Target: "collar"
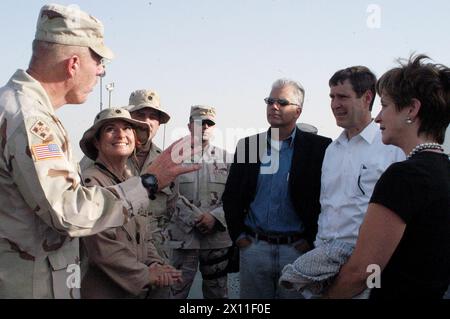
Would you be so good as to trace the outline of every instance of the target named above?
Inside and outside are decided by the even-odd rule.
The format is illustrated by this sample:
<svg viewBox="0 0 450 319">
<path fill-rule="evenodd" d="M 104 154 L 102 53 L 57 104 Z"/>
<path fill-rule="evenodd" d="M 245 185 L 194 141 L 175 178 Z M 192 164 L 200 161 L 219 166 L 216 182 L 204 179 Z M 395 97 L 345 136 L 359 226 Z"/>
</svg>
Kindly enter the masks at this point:
<svg viewBox="0 0 450 319">
<path fill-rule="evenodd" d="M 10 80 L 10 85 L 17 90 L 24 92 L 28 96 L 38 101 L 50 114 L 55 115 L 55 111 L 53 107 L 49 97 L 47 93 L 40 83 L 27 73 L 23 70 L 18 69 L 15 73 Z"/>
<path fill-rule="evenodd" d="M 368 144 L 372 144 L 374 142 L 375 138 L 379 131 L 379 128 L 378 123 L 377 125 L 373 119 L 370 124 L 362 131 L 357 135 L 354 138 L 357 136 L 360 136 L 362 140 L 366 141 Z M 345 131 L 345 129 L 336 140 L 337 143 L 344 144 L 348 143 L 347 135 Z"/>
<path fill-rule="evenodd" d="M 217 154 L 217 151 L 215 146 L 209 143 L 202 151 L 202 156 L 203 160 L 211 159 L 215 159 L 219 154 Z"/>
<path fill-rule="evenodd" d="M 212 146 L 209 142 L 205 148 L 203 148 L 202 153 L 205 154 L 213 154 L 215 153 L 214 146 Z"/>
<path fill-rule="evenodd" d="M 154 142 L 153 144 L 152 140 L 148 140 L 146 144 L 141 146 L 142 147 L 136 148 L 136 154 L 140 155 L 144 154 L 147 155 L 154 147 Z"/>
<path fill-rule="evenodd" d="M 273 148 L 278 150 L 282 148 L 281 147 L 282 143 L 278 143 L 281 141 L 273 140 L 271 138 L 271 129 L 270 127 L 267 133 L 267 145 L 270 149 L 271 145 L 272 145 Z M 295 127 L 292 132 L 290 136 L 281 142 L 288 142 L 290 148 L 294 147 L 294 144 L 297 131 L 297 127 Z"/>
<path fill-rule="evenodd" d="M 119 184 L 125 181 L 126 181 L 127 178 L 131 176 L 130 173 L 126 167 L 125 170 L 125 177 L 122 177 L 118 175 L 107 167 L 103 162 L 97 159 L 94 164 L 97 168 L 101 170 L 105 173 L 109 175 L 109 177 L 113 179 L 116 184 Z"/>
</svg>

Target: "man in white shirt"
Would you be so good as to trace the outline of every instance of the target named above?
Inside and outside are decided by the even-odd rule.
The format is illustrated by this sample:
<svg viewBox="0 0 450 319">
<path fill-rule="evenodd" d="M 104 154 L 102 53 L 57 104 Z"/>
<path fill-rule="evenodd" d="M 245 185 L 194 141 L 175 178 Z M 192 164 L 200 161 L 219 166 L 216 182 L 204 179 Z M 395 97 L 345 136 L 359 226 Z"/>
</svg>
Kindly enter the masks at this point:
<svg viewBox="0 0 450 319">
<path fill-rule="evenodd" d="M 375 185 L 380 176 L 388 166 L 395 162 L 404 160 L 405 156 L 399 148 L 392 146 L 387 146 L 382 143 L 379 127 L 373 120 L 371 113 L 376 95 L 375 91 L 376 77 L 367 67 L 355 66 L 336 72 L 330 80 L 330 86 L 331 108 L 336 119 L 338 126 L 344 129 L 341 135 L 327 148 L 322 169 L 321 192 L 320 198 L 321 210 L 318 222 L 318 232 L 315 243 L 316 247 L 329 241 L 340 240 L 352 244 L 356 244 L 360 226 L 363 220 Z"/>
</svg>

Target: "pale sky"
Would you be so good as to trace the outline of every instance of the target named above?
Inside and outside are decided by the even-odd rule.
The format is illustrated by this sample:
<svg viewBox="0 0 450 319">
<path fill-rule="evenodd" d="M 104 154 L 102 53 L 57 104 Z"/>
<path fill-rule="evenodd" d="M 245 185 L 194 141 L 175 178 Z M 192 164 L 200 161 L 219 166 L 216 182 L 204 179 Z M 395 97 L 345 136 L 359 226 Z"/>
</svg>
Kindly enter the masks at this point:
<svg viewBox="0 0 450 319">
<path fill-rule="evenodd" d="M 450 43 L 448 33 L 450 29 L 450 0 L 433 0 L 418 3 L 407 0 L 376 1 L 350 0 L 346 1 L 268 0 L 184 0 L 72 1 L 58 0 L 62 4 L 74 4 L 100 19 L 105 25 L 106 43 L 117 56 L 108 67 L 107 77 L 103 79 L 103 105 L 108 107 L 108 95 L 105 89 L 106 83 L 115 82 L 115 89 L 112 94 L 112 105 L 117 106 L 126 105 L 131 92 L 137 89 L 154 89 L 160 93 L 163 105 L 172 118 L 166 128 L 166 145 L 180 135 L 187 134 L 186 126 L 191 105 L 206 104 L 215 106 L 218 113 L 218 136 L 214 143 L 233 151 L 238 138 L 267 129 L 264 99 L 269 94 L 272 83 L 278 78 L 287 77 L 299 81 L 307 89 L 304 109 L 299 121 L 315 125 L 319 130 L 319 134 L 335 138 L 342 132 L 336 125 L 330 109 L 328 81 L 335 71 L 353 65 L 366 65 L 379 76 L 394 66 L 397 58 L 407 58 L 412 52 L 425 53 L 439 63 L 450 65 Z M 17 68 L 26 69 L 29 61 L 39 7 L 48 2 L 39 0 L 1 0 L 0 5 L 0 37 L 3 43 L 0 64 L 0 85 L 4 85 Z M 100 84 L 85 105 L 62 107 L 57 113 L 68 130 L 77 156 L 82 157 L 77 142 L 92 123 L 100 104 Z M 154 141 L 162 147 L 163 126 Z M 377 100 L 373 114 L 375 118 L 379 109 Z M 445 143 L 450 152 L 450 136 Z"/>
</svg>

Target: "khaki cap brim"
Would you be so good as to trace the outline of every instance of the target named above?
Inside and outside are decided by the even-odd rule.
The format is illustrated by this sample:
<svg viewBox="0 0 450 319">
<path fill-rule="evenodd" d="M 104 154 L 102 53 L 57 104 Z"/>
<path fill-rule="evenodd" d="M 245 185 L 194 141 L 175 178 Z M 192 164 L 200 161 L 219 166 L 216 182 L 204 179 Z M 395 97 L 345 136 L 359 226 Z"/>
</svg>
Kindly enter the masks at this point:
<svg viewBox="0 0 450 319">
<path fill-rule="evenodd" d="M 88 47 L 94 51 L 98 55 L 109 60 L 114 60 L 114 54 L 110 48 L 101 43 L 92 43 L 95 41 L 83 40 L 85 39 L 79 40 L 74 40 L 69 37 L 59 36 L 53 35 L 51 38 L 44 36 L 42 32 L 38 31 L 35 38 L 37 40 L 65 45 L 73 46 Z"/>
<path fill-rule="evenodd" d="M 212 122 L 215 126 L 216 122 L 215 119 L 210 118 L 212 117 L 206 116 L 197 116 L 192 118 L 194 119 L 192 120 L 197 121 L 203 121 L 207 120 Z"/>
<path fill-rule="evenodd" d="M 165 124 L 169 122 L 171 118 L 169 114 L 162 110 L 158 108 L 152 106 L 150 105 L 143 104 L 136 106 L 132 105 L 126 108 L 131 113 L 145 108 L 149 108 L 153 110 L 158 111 L 160 115 L 160 124 Z"/>
<path fill-rule="evenodd" d="M 90 48 L 91 49 L 97 54 L 103 58 L 110 60 L 113 60 L 114 58 L 114 54 L 111 49 L 104 45 L 91 45 Z"/>
</svg>

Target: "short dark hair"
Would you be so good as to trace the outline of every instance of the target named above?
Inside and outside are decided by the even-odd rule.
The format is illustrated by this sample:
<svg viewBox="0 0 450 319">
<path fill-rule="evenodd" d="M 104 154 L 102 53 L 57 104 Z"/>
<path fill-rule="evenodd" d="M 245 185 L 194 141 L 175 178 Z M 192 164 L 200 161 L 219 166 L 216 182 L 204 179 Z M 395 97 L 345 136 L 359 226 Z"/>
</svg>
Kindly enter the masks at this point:
<svg viewBox="0 0 450 319">
<path fill-rule="evenodd" d="M 438 143 L 442 144 L 445 139 L 445 133 L 450 121 L 450 69 L 442 64 L 424 63 L 423 60 L 431 58 L 422 54 L 416 56 L 412 55 L 409 60 L 403 63 L 401 59 L 398 60 L 400 67 L 394 68 L 385 73 L 380 79 L 376 85 L 376 89 L 379 95 L 386 94 L 393 100 L 397 111 L 399 111 L 411 104 L 412 99 L 418 99 L 421 103 L 421 107 L 418 113 L 420 124 L 418 134 L 423 133 L 431 135 Z"/>
<path fill-rule="evenodd" d="M 372 100 L 370 104 L 369 110 L 372 111 L 376 95 L 375 84 L 376 86 L 377 79 L 374 73 L 368 68 L 364 66 L 353 66 L 338 71 L 332 76 L 329 82 L 330 87 L 340 84 L 344 83 L 345 80 L 349 80 L 357 97 L 360 98 L 363 94 L 369 90 L 371 91 L 373 96 Z"/>
</svg>

